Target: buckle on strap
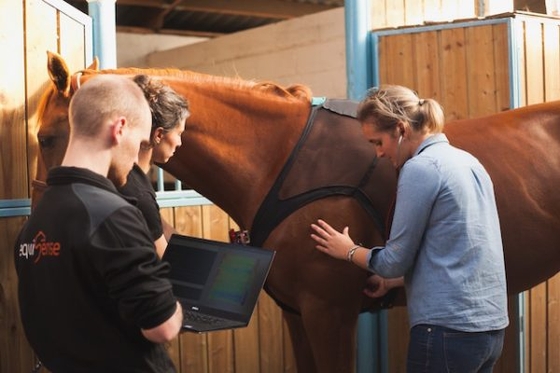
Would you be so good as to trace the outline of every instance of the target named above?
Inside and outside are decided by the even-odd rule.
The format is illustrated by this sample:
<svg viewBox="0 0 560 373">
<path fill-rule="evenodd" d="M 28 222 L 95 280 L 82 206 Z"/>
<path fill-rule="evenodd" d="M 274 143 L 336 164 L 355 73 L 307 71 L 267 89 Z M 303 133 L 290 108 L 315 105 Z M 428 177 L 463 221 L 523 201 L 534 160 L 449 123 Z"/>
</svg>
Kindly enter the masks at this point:
<svg viewBox="0 0 560 373">
<path fill-rule="evenodd" d="M 249 232 L 248 230 L 235 231 L 234 229 L 230 229 L 229 234 L 230 239 L 230 243 L 234 243 L 238 244 L 247 245 L 250 243 L 250 239 Z"/>
</svg>

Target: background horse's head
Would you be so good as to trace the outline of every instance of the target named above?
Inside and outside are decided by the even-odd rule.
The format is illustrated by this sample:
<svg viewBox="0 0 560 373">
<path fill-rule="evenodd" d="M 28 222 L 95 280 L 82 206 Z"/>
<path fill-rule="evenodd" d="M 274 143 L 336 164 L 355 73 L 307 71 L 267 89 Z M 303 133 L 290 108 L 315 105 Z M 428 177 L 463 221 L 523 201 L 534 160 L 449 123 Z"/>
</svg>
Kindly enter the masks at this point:
<svg viewBox="0 0 560 373">
<path fill-rule="evenodd" d="M 36 176 L 33 181 L 32 200 L 32 209 L 41 198 L 45 185 L 46 177 L 49 169 L 61 164 L 68 144 L 69 132 L 68 108 L 72 94 L 79 87 L 79 80 L 77 79 L 81 72 L 72 76 L 64 60 L 58 54 L 48 51 L 48 70 L 52 85 L 45 92 L 40 100 L 38 112 L 39 124 L 37 136 L 39 147 Z M 96 58 L 93 63 L 88 67 L 87 71 L 98 71 L 98 62 Z"/>
</svg>

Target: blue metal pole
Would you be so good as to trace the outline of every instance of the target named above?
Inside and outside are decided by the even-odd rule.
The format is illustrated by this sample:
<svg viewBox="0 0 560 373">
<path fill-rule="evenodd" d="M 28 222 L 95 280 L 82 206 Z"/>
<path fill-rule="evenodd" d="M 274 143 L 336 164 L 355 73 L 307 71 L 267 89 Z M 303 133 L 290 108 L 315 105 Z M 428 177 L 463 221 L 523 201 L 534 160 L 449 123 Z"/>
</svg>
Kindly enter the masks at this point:
<svg viewBox="0 0 560 373">
<path fill-rule="evenodd" d="M 371 43 L 370 37 L 371 33 L 370 19 L 371 9 L 370 0 L 346 0 L 345 5 L 346 58 L 347 80 L 347 95 L 349 99 L 358 100 L 363 98 L 368 88 L 372 86 L 372 77 L 374 73 L 372 58 Z M 357 336 L 357 373 L 374 373 L 387 372 L 387 319 L 386 311 L 374 314 L 370 313 L 364 313 L 359 316 Z"/>
<path fill-rule="evenodd" d="M 370 48 L 369 38 L 370 30 L 370 16 L 371 9 L 369 0 L 349 0 L 345 2 L 345 21 L 346 43 L 347 97 L 356 100 L 361 99 L 371 84 L 370 73 L 370 65 L 368 61 Z"/>
<path fill-rule="evenodd" d="M 93 21 L 93 55 L 98 57 L 101 69 L 116 68 L 116 0 L 88 0 L 88 11 Z"/>
<path fill-rule="evenodd" d="M 521 22 L 511 17 L 508 21 L 508 46 L 510 51 L 509 64 L 510 96 L 510 109 L 519 108 L 521 104 L 520 91 L 520 78 L 517 72 L 520 71 L 519 62 L 521 59 L 520 54 L 522 53 L 521 48 L 517 41 L 523 39 L 522 31 L 523 29 Z M 518 351 L 517 372 L 524 372 L 526 356 L 525 343 L 525 292 L 520 292 L 516 298 L 512 297 L 510 298 L 518 312 L 517 325 Z"/>
</svg>

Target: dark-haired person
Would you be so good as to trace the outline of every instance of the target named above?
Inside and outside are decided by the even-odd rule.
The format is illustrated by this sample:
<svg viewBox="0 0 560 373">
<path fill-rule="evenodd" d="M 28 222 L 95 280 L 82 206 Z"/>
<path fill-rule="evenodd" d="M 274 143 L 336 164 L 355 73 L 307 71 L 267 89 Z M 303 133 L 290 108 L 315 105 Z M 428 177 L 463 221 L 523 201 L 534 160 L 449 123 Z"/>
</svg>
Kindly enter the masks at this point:
<svg viewBox="0 0 560 373">
<path fill-rule="evenodd" d="M 189 115 L 188 102 L 171 88 L 158 80 L 144 75 L 137 75 L 133 79 L 142 89 L 150 107 L 152 119 L 152 123 L 149 142 L 141 146 L 137 161 L 128 176 L 127 183 L 118 189 L 126 197 L 132 197 L 136 206 L 140 209 L 146 221 L 158 255 L 162 257 L 167 245 L 167 241 L 164 232 L 164 228 L 160 213 L 160 209 L 152 183 L 148 175 L 154 164 L 165 164 L 181 144 L 181 135 L 185 129 L 186 120 Z"/>
</svg>

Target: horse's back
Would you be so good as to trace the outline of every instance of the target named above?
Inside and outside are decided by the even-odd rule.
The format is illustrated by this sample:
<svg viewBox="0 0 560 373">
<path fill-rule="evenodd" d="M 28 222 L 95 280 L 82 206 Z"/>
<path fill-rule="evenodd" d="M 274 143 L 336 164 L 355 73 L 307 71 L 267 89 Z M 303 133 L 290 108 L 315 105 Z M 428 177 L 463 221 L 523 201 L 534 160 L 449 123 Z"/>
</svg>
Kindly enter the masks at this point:
<svg viewBox="0 0 560 373">
<path fill-rule="evenodd" d="M 560 195 L 557 190 L 560 183 L 560 101 L 529 106 L 485 117 L 452 122 L 447 125 L 445 131 L 452 144 L 468 151 L 478 158 L 489 173 L 494 183 L 501 224 L 508 280 L 509 292 L 514 294 L 527 289 L 551 277 L 560 270 Z"/>
</svg>

